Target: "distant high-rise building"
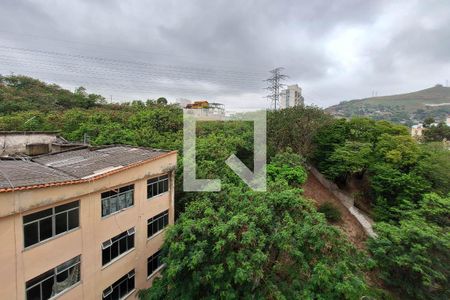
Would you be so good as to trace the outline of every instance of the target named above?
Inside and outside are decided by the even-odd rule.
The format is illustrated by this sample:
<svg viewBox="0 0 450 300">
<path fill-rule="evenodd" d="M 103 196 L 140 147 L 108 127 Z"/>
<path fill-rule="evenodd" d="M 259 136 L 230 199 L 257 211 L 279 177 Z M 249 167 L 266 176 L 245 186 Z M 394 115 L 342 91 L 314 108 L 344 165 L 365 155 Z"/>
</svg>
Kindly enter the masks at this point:
<svg viewBox="0 0 450 300">
<path fill-rule="evenodd" d="M 284 90 L 280 93 L 280 107 L 283 108 L 287 108 L 296 106 L 300 106 L 304 105 L 304 99 L 302 95 L 302 89 L 296 84 L 292 85 L 290 85 Z"/>
</svg>

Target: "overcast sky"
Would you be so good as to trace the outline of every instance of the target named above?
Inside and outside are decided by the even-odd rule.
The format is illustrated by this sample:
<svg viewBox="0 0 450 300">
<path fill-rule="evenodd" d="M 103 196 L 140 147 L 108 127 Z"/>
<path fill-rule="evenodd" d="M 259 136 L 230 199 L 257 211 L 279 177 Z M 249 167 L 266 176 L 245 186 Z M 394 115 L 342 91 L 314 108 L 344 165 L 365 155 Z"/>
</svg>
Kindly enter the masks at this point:
<svg viewBox="0 0 450 300">
<path fill-rule="evenodd" d="M 267 107 L 263 80 L 269 76 L 268 70 L 282 66 L 289 77 L 287 84 L 298 83 L 302 88 L 307 103 L 325 107 L 345 100 L 368 97 L 375 92 L 380 96 L 423 89 L 450 79 L 450 0 L 424 1 L 384 1 L 356 0 L 338 1 L 320 0 L 310 1 L 238 0 L 141 1 L 83 0 L 76 1 L 40 0 L 0 0 L 0 73 L 29 75 L 70 88 L 83 85 L 91 92 L 99 93 L 116 101 L 153 98 L 164 95 L 173 102 L 176 98 L 206 99 L 224 103 L 230 109 Z"/>
</svg>

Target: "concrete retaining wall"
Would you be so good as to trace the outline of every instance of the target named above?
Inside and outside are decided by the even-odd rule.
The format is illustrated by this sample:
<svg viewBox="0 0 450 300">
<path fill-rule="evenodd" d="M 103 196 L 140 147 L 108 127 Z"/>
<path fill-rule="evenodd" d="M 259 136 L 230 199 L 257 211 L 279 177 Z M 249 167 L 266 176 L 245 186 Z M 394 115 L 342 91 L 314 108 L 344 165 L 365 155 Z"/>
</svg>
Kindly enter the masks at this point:
<svg viewBox="0 0 450 300">
<path fill-rule="evenodd" d="M 372 237 L 376 237 L 376 233 L 373 231 L 373 227 L 372 225 L 374 222 L 370 217 L 354 206 L 354 199 L 349 195 L 340 190 L 338 186 L 333 182 L 329 180 L 315 168 L 313 166 L 309 166 L 309 169 L 312 175 L 326 188 L 341 202 L 356 219 L 361 225 L 365 231 L 368 236 Z"/>
</svg>

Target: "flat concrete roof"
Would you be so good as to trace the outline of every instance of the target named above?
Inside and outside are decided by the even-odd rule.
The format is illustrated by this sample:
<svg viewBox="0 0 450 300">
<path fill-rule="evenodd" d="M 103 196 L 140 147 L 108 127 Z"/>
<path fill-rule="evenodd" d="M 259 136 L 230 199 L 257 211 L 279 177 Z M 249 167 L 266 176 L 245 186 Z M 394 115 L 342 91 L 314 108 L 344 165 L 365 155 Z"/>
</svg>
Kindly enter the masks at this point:
<svg viewBox="0 0 450 300">
<path fill-rule="evenodd" d="M 47 154 L 30 158 L 0 159 L 0 192 L 27 188 L 33 188 L 49 186 L 64 183 L 73 183 L 85 181 L 108 173 L 112 171 L 121 169 L 174 152 L 163 150 L 120 145 L 112 145 L 98 148 L 88 147 L 78 148 L 56 153 Z"/>
</svg>

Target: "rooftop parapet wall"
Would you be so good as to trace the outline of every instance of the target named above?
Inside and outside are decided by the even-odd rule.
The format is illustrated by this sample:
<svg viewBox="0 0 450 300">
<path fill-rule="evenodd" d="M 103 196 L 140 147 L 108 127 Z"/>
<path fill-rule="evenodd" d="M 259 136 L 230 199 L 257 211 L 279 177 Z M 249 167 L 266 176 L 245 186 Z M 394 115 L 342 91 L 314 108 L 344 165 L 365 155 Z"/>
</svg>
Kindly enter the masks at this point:
<svg viewBox="0 0 450 300">
<path fill-rule="evenodd" d="M 57 132 L 28 132 L 12 131 L 10 132 L 0 131 L 0 156 L 4 156 L 16 154 L 21 153 L 26 153 L 26 146 L 30 144 L 51 144 L 55 142 L 62 140 L 57 134 Z"/>
</svg>

